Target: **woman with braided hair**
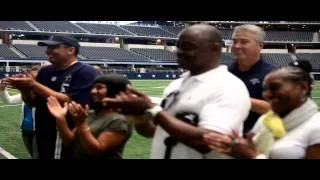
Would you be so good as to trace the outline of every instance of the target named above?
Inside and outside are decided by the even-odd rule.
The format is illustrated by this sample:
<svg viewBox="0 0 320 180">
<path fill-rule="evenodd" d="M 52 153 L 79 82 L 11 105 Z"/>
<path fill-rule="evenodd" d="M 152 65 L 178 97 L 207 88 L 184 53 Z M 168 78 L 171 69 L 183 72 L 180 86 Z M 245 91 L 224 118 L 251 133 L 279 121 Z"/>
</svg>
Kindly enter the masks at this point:
<svg viewBox="0 0 320 180">
<path fill-rule="evenodd" d="M 263 96 L 271 105 L 272 110 L 261 116 L 251 131 L 246 139 L 239 136 L 237 132 L 233 131 L 233 136 L 225 136 L 209 133 L 204 136 L 204 140 L 211 149 L 228 154 L 236 158 L 255 159 L 263 158 L 266 159 L 320 159 L 320 114 L 316 104 L 309 96 L 311 90 L 310 85 L 312 80 L 309 74 L 312 68 L 305 66 L 304 62 L 299 60 L 294 62 L 290 65 L 274 71 L 267 75 L 263 84 Z"/>
<path fill-rule="evenodd" d="M 302 69 L 308 73 L 309 73 L 309 77 L 308 82 L 310 90 L 309 90 L 307 94 L 310 98 L 311 96 L 311 94 L 313 82 L 314 81 L 310 73 L 312 72 L 312 67 L 311 63 L 307 60 L 302 59 L 298 59 L 298 60 L 293 61 L 289 63 L 289 66 L 296 67 L 298 67 Z"/>
</svg>

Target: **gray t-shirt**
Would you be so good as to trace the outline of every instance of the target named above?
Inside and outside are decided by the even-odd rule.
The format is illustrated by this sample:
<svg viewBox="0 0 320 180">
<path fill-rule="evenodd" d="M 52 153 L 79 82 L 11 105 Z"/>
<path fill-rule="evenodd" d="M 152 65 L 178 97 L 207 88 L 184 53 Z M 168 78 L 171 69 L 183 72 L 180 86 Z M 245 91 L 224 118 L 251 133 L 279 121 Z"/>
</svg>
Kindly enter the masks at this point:
<svg viewBox="0 0 320 180">
<path fill-rule="evenodd" d="M 123 143 L 122 143 L 118 146 L 110 150 L 98 155 L 94 155 L 90 154 L 84 149 L 80 139 L 79 133 L 78 135 L 76 131 L 76 135 L 75 140 L 73 143 L 75 149 L 74 158 L 77 159 L 122 159 L 122 156 L 123 150 L 127 141 L 131 136 L 133 127 L 127 120 L 125 116 L 115 113 L 111 113 L 101 117 L 96 116 L 92 111 L 89 115 L 88 119 L 89 119 L 88 123 L 91 131 L 93 135 L 97 138 L 101 133 L 109 131 L 112 132 L 121 132 L 125 133 L 126 137 L 126 138 Z"/>
</svg>

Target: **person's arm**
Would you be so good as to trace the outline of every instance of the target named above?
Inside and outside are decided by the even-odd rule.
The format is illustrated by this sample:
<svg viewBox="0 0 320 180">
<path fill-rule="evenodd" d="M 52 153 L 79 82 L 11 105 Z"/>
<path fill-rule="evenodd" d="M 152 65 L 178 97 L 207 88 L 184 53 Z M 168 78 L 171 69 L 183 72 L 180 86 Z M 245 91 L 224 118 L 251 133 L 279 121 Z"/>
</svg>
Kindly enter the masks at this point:
<svg viewBox="0 0 320 180">
<path fill-rule="evenodd" d="M 20 95 L 20 93 L 15 95 L 10 96 L 7 90 L 7 89 L 2 90 L 4 91 L 0 91 L 0 97 L 3 102 L 4 100 L 4 103 L 9 104 L 18 104 L 22 103 L 21 93 Z"/>
<path fill-rule="evenodd" d="M 47 97 L 47 106 L 49 111 L 56 120 L 56 125 L 57 123 L 59 133 L 63 143 L 66 144 L 67 144 L 74 139 L 75 136 L 74 133 L 75 130 L 72 131 L 69 127 L 66 120 L 65 116 L 67 115 L 68 110 L 68 106 L 66 102 L 65 101 L 63 108 L 60 104 L 56 97 L 52 96 L 51 95 L 48 99 Z"/>
<path fill-rule="evenodd" d="M 217 99 L 217 97 L 213 96 L 207 99 L 200 112 L 198 115 L 200 120 L 198 126 L 194 126 L 180 120 L 165 111 L 158 113 L 154 120 L 155 123 L 159 125 L 173 137 L 177 138 L 178 140 L 187 145 L 202 153 L 206 153 L 210 151 L 203 139 L 203 135 L 209 132 L 225 134 L 231 134 L 233 129 L 239 130 L 248 114 L 251 106 L 248 91 L 239 91 L 238 95 L 233 93 L 234 92 L 225 93 Z M 108 105 L 118 107 L 122 109 L 122 112 L 133 113 L 140 113 L 145 111 L 145 110 L 154 106 L 150 99 L 145 94 L 131 88 L 127 90 L 137 95 L 132 97 L 129 92 L 128 94 L 120 93 L 115 99 L 105 98 L 104 100 Z"/>
<path fill-rule="evenodd" d="M 252 111 L 260 114 L 264 114 L 265 113 L 271 109 L 271 107 L 269 103 L 267 101 L 253 98 L 251 98 L 251 102 L 252 106 L 251 109 Z"/>
<path fill-rule="evenodd" d="M 176 138 L 183 143 L 189 146 L 202 153 L 207 153 L 211 151 L 203 140 L 203 135 L 210 132 L 215 133 L 219 133 L 208 129 L 199 127 L 188 124 L 174 117 L 168 113 L 164 111 L 162 111 L 156 116 L 155 121 L 155 122 L 168 132 L 171 136 Z"/>
<path fill-rule="evenodd" d="M 21 97 L 23 101 L 27 104 L 31 106 L 34 106 L 36 100 L 36 96 L 33 91 L 29 89 L 24 89 L 26 90 L 20 90 L 21 92 Z"/>
<path fill-rule="evenodd" d="M 305 130 L 308 131 L 309 131 L 308 144 L 308 146 L 306 150 L 306 159 L 320 159 L 320 128 L 316 125 L 311 128 Z"/>
<path fill-rule="evenodd" d="M 148 121 L 144 121 L 144 123 L 141 123 L 135 124 L 135 129 L 137 133 L 143 136 L 148 138 L 152 138 L 153 137 L 156 130 L 156 125 L 150 120 L 146 120 Z M 149 96 L 151 102 L 157 105 L 162 106 L 162 104 L 165 98 L 170 92 L 169 92 L 171 87 L 174 86 L 172 87 L 176 86 L 173 84 L 177 82 L 171 82 L 168 87 L 167 86 L 163 93 L 163 97 L 162 98 L 151 96 Z"/>
<path fill-rule="evenodd" d="M 206 144 L 203 139 L 203 135 L 209 132 L 224 135 L 231 135 L 233 130 L 240 131 L 244 121 L 248 114 L 251 107 L 250 99 L 248 92 L 243 89 L 239 88 L 238 94 L 233 93 L 232 90 L 226 91 L 221 95 L 219 97 L 213 96 L 206 98 L 205 103 L 201 109 L 199 116 L 199 121 L 198 126 L 192 126 L 188 124 L 181 121 L 178 121 L 167 113 L 166 112 L 162 112 L 156 117 L 155 121 L 172 136 L 177 138 L 181 142 L 186 144 L 203 153 L 209 152 L 210 150 Z"/>
<path fill-rule="evenodd" d="M 100 154 L 114 148 L 115 147 L 119 145 L 125 141 L 126 137 L 126 131 L 128 131 L 127 127 L 125 127 L 129 125 L 122 125 L 126 128 L 120 129 L 112 129 L 112 125 L 110 125 L 111 130 L 105 131 L 100 134 L 97 138 L 93 136 L 93 135 L 87 123 L 85 121 L 84 123 L 77 125 L 77 132 L 79 133 L 82 145 L 86 149 L 88 153 L 93 154 Z M 121 123 L 121 121 L 123 120 L 114 120 L 112 123 L 114 124 Z M 115 122 L 118 121 L 120 122 Z"/>
<path fill-rule="evenodd" d="M 33 91 L 36 94 L 45 98 L 47 98 L 51 96 L 55 97 L 61 102 L 67 102 L 71 100 L 71 98 L 67 95 L 53 90 L 38 82 L 30 77 L 11 77 L 7 79 L 10 84 L 18 89 L 23 92 L 23 93 L 24 98 L 31 102 L 35 99 L 34 98 L 32 94 Z"/>
<path fill-rule="evenodd" d="M 71 130 L 68 125 L 66 120 L 64 117 L 60 119 L 56 119 L 56 123 L 58 128 L 59 134 L 62 140 L 63 144 L 67 145 L 72 141 L 73 141 L 75 137 L 75 133 L 76 129 Z"/>
<path fill-rule="evenodd" d="M 122 143 L 126 139 L 126 135 L 130 130 L 129 124 L 126 119 L 122 118 L 108 119 L 101 119 L 100 121 L 109 121 L 111 122 L 106 122 L 100 128 L 104 130 L 97 138 L 93 135 L 87 123 L 89 116 L 89 106 L 86 104 L 85 109 L 79 104 L 73 101 L 68 104 L 68 109 L 73 120 L 76 124 L 77 133 L 79 134 L 82 145 L 86 149 L 88 153 L 93 154 L 99 154 L 115 147 Z M 101 118 L 111 118 L 111 117 L 105 116 Z M 96 117 L 91 117 L 94 118 Z"/>
<path fill-rule="evenodd" d="M 218 152 L 222 153 L 227 154 L 236 158 L 243 159 L 260 159 L 262 155 L 264 158 L 268 158 L 262 154 L 259 154 L 253 140 L 254 134 L 255 133 L 249 133 L 246 139 L 242 138 L 236 131 L 233 131 L 233 135 L 232 136 L 228 136 L 211 133 L 206 134 L 204 135 L 204 139 L 206 142 L 209 148 Z"/>
<path fill-rule="evenodd" d="M 320 159 L 320 144 L 314 144 L 316 145 L 309 146 L 306 151 L 306 159 Z"/>
<path fill-rule="evenodd" d="M 73 120 L 76 124 L 76 129 L 78 134 L 79 134 L 82 146 L 86 149 L 88 153 L 93 154 L 99 154 L 103 152 L 107 151 L 118 145 L 125 140 L 126 135 L 122 132 L 126 132 L 125 125 L 117 125 L 123 120 L 119 119 L 114 120 L 108 123 L 108 125 L 104 125 L 107 127 L 99 127 L 104 129 L 105 131 L 100 134 L 97 138 L 93 135 L 87 123 L 89 115 L 89 107 L 90 106 L 86 105 L 85 109 L 79 104 L 73 101 L 68 104 L 68 109 Z"/>
<path fill-rule="evenodd" d="M 7 104 L 17 104 L 22 103 L 21 94 L 17 94 L 12 96 L 9 95 L 7 88 L 8 84 L 7 85 L 6 79 L 1 79 L 0 82 L 0 99 L 3 101 Z"/>
<path fill-rule="evenodd" d="M 89 104 L 91 101 L 91 97 L 90 92 L 92 84 L 94 81 L 98 76 L 98 74 L 96 70 L 90 66 L 87 66 L 83 65 L 79 70 L 73 73 L 73 75 L 72 79 L 70 83 L 70 86 L 66 93 L 63 93 L 57 92 L 43 85 L 38 82 L 35 82 L 34 86 L 34 91 L 38 94 L 43 97 L 53 96 L 57 98 L 61 103 L 65 102 L 69 102 L 72 100 L 84 105 L 85 104 Z"/>
<path fill-rule="evenodd" d="M 36 81 L 33 81 L 33 85 L 31 86 L 33 90 L 36 94 L 45 98 L 48 98 L 50 96 L 56 97 L 59 101 L 60 102 L 67 102 L 71 101 L 71 98 L 67 95 L 66 94 L 55 91 Z"/>
</svg>

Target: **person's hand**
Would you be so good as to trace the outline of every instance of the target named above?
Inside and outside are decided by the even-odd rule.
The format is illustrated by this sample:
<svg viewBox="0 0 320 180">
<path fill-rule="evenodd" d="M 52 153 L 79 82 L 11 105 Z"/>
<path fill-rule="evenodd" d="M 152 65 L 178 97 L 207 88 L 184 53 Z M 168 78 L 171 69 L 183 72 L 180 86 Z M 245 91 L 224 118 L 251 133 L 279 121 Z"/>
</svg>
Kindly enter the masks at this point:
<svg viewBox="0 0 320 180">
<path fill-rule="evenodd" d="M 233 141 L 231 145 L 232 150 L 231 154 L 233 157 L 240 158 L 250 159 L 255 158 L 258 154 L 256 147 L 253 140 L 254 135 L 255 134 L 251 132 L 247 134 L 247 139 L 245 139 L 239 136 L 239 134 L 235 131 L 233 129 Z"/>
<path fill-rule="evenodd" d="M 23 90 L 28 88 L 32 88 L 34 86 L 35 80 L 32 78 L 25 75 L 17 74 L 19 75 L 15 75 L 6 79 L 6 82 L 8 82 L 8 84 L 15 88 L 20 89 L 18 90 Z"/>
<path fill-rule="evenodd" d="M 13 78 L 21 78 L 26 77 L 26 74 L 24 73 L 17 73 L 19 74 L 14 74 L 10 77 Z M 9 76 L 8 78 L 10 78 Z"/>
<path fill-rule="evenodd" d="M 103 101 L 104 106 L 106 106 L 119 110 L 120 113 L 125 114 L 138 115 L 142 115 L 145 111 L 147 109 L 151 108 L 155 106 L 147 95 L 143 93 L 138 91 L 132 87 L 128 86 L 125 92 L 121 92 L 114 98 L 104 98 Z"/>
<path fill-rule="evenodd" d="M 210 149 L 220 153 L 229 154 L 231 151 L 231 145 L 233 140 L 231 136 L 226 135 L 215 132 L 210 132 L 203 135 L 203 139 L 204 141 Z"/>
<path fill-rule="evenodd" d="M 89 106 L 87 105 L 86 104 L 84 109 L 80 104 L 79 104 L 73 101 L 72 102 L 68 104 L 68 109 L 72 119 L 76 124 L 79 124 L 84 123 L 88 116 L 89 110 Z"/>
<path fill-rule="evenodd" d="M 61 106 L 59 101 L 55 97 L 51 96 L 47 98 L 47 106 L 51 114 L 55 117 L 56 121 L 60 121 L 64 120 L 66 115 L 68 111 L 68 107 L 66 102 L 65 102 L 63 107 Z"/>
</svg>

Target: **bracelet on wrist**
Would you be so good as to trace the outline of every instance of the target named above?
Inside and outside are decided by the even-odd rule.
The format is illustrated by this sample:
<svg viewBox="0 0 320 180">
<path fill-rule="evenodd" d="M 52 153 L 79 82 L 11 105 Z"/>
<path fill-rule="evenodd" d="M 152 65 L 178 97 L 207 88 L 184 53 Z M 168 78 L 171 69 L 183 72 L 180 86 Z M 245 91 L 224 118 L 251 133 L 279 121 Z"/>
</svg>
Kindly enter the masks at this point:
<svg viewBox="0 0 320 180">
<path fill-rule="evenodd" d="M 78 133 L 81 134 L 83 134 L 91 130 L 89 126 L 85 129 L 80 131 L 78 128 Z"/>
</svg>

